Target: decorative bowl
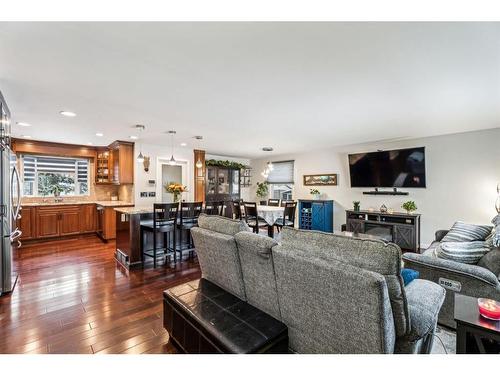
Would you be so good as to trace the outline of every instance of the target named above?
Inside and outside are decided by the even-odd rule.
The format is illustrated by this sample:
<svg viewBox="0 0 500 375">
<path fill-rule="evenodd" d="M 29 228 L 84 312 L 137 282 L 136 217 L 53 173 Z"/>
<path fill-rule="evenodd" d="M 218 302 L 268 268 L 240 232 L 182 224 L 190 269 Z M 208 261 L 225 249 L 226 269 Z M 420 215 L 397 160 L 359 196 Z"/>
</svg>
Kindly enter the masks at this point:
<svg viewBox="0 0 500 375">
<path fill-rule="evenodd" d="M 491 299 L 483 298 L 478 298 L 478 303 L 479 313 L 484 317 L 488 319 L 495 320 L 500 320 L 500 302 Z"/>
</svg>

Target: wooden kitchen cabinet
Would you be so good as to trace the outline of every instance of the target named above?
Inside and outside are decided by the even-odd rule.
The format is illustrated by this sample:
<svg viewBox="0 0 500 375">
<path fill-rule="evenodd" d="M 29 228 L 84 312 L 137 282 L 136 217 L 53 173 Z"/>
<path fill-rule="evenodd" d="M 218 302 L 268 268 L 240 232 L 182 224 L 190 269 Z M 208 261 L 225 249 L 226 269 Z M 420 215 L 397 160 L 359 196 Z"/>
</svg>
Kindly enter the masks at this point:
<svg viewBox="0 0 500 375">
<path fill-rule="evenodd" d="M 96 231 L 96 204 L 84 204 L 86 205 L 81 205 L 80 210 L 80 233 L 91 233 Z"/>
<path fill-rule="evenodd" d="M 112 182 L 115 184 L 132 184 L 134 177 L 134 143 L 120 141 L 116 141 L 110 145 L 112 169 Z"/>
<path fill-rule="evenodd" d="M 36 237 L 35 218 L 35 211 L 34 207 L 23 207 L 21 211 L 21 218 L 17 222 L 17 226 L 22 232 L 21 240 L 28 240 L 32 239 Z"/>
<path fill-rule="evenodd" d="M 35 220 L 36 224 L 36 238 L 40 239 L 52 237 L 56 237 L 80 234 L 81 228 L 80 219 L 81 211 L 79 205 L 66 205 L 64 206 L 59 206 L 37 207 L 36 210 Z"/>
<path fill-rule="evenodd" d="M 67 206 L 61 210 L 60 215 L 60 223 L 59 234 L 60 236 L 80 234 L 80 206 Z"/>
<path fill-rule="evenodd" d="M 40 239 L 52 237 L 59 236 L 59 225 L 60 211 L 58 207 L 37 207 L 36 210 L 35 220 L 36 224 L 36 238 Z"/>
</svg>

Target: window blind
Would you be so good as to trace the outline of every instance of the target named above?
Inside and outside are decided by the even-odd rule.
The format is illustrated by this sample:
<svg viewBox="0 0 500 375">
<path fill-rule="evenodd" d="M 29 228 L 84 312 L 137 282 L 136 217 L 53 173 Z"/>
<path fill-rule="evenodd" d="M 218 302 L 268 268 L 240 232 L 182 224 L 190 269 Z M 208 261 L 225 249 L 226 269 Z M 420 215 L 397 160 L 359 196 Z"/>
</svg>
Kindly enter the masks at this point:
<svg viewBox="0 0 500 375">
<path fill-rule="evenodd" d="M 75 174 L 78 182 L 88 183 L 89 173 L 89 161 L 86 159 L 63 158 L 27 155 L 22 155 L 23 165 L 23 177 L 25 182 L 35 181 L 37 173 L 70 173 Z"/>
<path fill-rule="evenodd" d="M 269 172 L 269 175 L 266 181 L 271 184 L 294 184 L 294 160 L 291 161 L 273 162 L 273 170 Z"/>
</svg>

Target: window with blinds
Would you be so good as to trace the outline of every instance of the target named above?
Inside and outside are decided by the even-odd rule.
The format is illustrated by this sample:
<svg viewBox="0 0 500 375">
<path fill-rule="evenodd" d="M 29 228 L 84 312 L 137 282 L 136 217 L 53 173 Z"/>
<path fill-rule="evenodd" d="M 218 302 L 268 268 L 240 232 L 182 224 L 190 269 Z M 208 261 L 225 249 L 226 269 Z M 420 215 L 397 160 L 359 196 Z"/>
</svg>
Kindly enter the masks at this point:
<svg viewBox="0 0 500 375">
<path fill-rule="evenodd" d="M 289 161 L 273 162 L 273 170 L 269 172 L 268 176 L 267 181 L 269 185 L 269 193 L 271 198 L 285 200 L 293 200 L 294 170 L 294 161 Z"/>
<path fill-rule="evenodd" d="M 26 196 L 38 196 L 59 195 L 63 196 L 76 195 L 89 195 L 89 159 L 83 159 L 28 155 L 22 155 L 23 194 Z"/>
</svg>

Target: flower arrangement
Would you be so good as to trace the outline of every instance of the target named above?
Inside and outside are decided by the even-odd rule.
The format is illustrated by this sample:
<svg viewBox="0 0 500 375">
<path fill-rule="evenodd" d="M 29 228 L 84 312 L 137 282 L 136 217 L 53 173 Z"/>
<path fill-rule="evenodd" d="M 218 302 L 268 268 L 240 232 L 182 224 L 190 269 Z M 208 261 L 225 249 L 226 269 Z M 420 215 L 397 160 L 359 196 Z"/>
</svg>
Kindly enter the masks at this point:
<svg viewBox="0 0 500 375">
<path fill-rule="evenodd" d="M 166 192 L 173 194 L 173 201 L 178 203 L 179 199 L 179 198 L 182 193 L 187 192 L 187 187 L 181 184 L 174 182 L 170 182 L 170 183 L 164 185 Z"/>
</svg>

